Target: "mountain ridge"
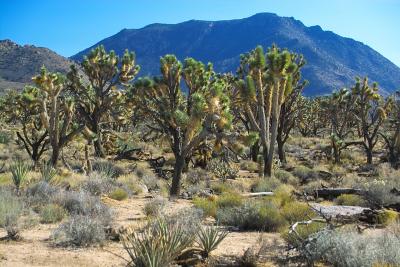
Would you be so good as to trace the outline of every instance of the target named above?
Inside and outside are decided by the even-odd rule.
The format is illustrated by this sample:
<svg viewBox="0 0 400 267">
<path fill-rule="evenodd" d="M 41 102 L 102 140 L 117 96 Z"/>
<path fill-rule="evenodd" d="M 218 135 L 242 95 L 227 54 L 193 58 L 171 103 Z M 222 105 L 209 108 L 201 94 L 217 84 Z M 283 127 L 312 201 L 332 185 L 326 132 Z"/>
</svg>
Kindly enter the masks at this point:
<svg viewBox="0 0 400 267">
<path fill-rule="evenodd" d="M 204 62 L 212 62 L 216 70 L 221 72 L 230 71 L 235 72 L 239 64 L 240 54 L 247 52 L 259 44 L 269 48 L 274 42 L 279 46 L 304 55 L 308 63 L 304 68 L 303 77 L 309 80 L 310 84 L 304 93 L 308 95 L 317 95 L 326 94 L 336 89 L 352 85 L 356 76 L 369 76 L 371 80 L 377 81 L 384 92 L 392 92 L 400 88 L 400 68 L 367 45 L 348 37 L 343 37 L 331 31 L 325 31 L 318 25 L 307 27 L 301 21 L 291 17 L 281 17 L 272 13 L 258 13 L 248 18 L 216 21 L 190 20 L 175 24 L 153 23 L 138 29 L 123 29 L 117 33 L 98 42 L 94 45 L 74 55 L 71 59 L 79 61 L 95 46 L 102 44 L 109 50 L 114 50 L 121 55 L 126 48 L 136 53 L 138 63 L 142 68 L 140 76 L 159 74 L 159 58 L 166 54 L 173 53 L 181 60 L 187 57 L 193 57 Z"/>
</svg>

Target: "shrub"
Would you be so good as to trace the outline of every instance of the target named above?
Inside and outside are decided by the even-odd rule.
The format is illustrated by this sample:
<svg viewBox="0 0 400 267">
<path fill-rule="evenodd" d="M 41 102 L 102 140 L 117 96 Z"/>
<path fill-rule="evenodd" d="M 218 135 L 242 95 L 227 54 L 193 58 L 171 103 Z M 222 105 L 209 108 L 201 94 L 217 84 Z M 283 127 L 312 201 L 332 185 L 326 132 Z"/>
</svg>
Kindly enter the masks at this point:
<svg viewBox="0 0 400 267">
<path fill-rule="evenodd" d="M 116 188 L 115 190 L 110 193 L 109 197 L 112 199 L 117 200 L 119 201 L 124 200 L 128 198 L 128 194 L 124 189 L 120 188 Z"/>
<path fill-rule="evenodd" d="M 271 202 L 263 203 L 252 201 L 248 201 L 243 205 L 239 207 L 227 208 L 218 210 L 216 215 L 217 221 L 224 225 L 235 226 L 242 230 L 252 230 L 271 231 L 275 231 L 286 225 L 286 221 L 279 212 L 279 211 Z"/>
<path fill-rule="evenodd" d="M 50 183 L 57 174 L 57 172 L 55 168 L 50 164 L 43 164 L 40 169 L 42 180 L 48 183 Z"/>
<path fill-rule="evenodd" d="M 52 185 L 51 185 L 44 181 L 40 181 L 27 189 L 26 193 L 27 199 L 28 204 L 34 208 L 34 209 L 38 209 L 43 206 L 51 202 L 56 195 L 60 193 L 61 189 Z"/>
<path fill-rule="evenodd" d="M 193 200 L 193 203 L 195 207 L 201 209 L 203 212 L 205 216 L 210 216 L 215 217 L 217 212 L 217 204 L 215 200 L 204 198 L 199 197 L 195 197 Z"/>
<path fill-rule="evenodd" d="M 27 164 L 20 160 L 17 161 L 10 165 L 10 170 L 12 174 L 12 178 L 17 191 L 18 192 L 19 192 L 20 186 L 22 185 L 20 184 L 24 182 L 30 169 L 30 165 Z"/>
<path fill-rule="evenodd" d="M 99 198 L 87 194 L 86 192 L 82 191 L 77 192 L 73 191 L 63 191 L 56 195 L 54 201 L 57 204 L 61 206 L 72 215 L 79 215 L 92 217 L 93 219 L 98 218 L 95 220 L 101 221 L 105 225 L 109 225 L 112 219 L 112 213 L 110 209 L 105 205 L 101 202 Z"/>
<path fill-rule="evenodd" d="M 122 235 L 122 242 L 125 250 L 126 250 L 130 257 L 134 266 L 146 267 L 149 266 L 168 266 L 187 248 L 193 244 L 195 236 L 187 233 L 179 224 L 175 224 L 159 218 L 155 223 L 145 228 L 144 231 L 139 233 L 136 231 L 129 230 Z"/>
<path fill-rule="evenodd" d="M 287 184 L 295 186 L 299 185 L 299 179 L 289 172 L 281 169 L 279 169 L 274 172 L 274 177 L 278 179 L 281 183 Z"/>
<path fill-rule="evenodd" d="M 250 172 L 258 172 L 259 170 L 259 164 L 256 162 L 248 160 L 247 160 L 240 162 L 240 168 L 244 170 L 246 170 Z"/>
<path fill-rule="evenodd" d="M 294 201 L 292 193 L 294 189 L 292 186 L 286 185 L 281 185 L 274 191 L 274 195 L 271 197 L 270 198 L 273 203 L 278 207 L 282 207 L 293 201 Z"/>
<path fill-rule="evenodd" d="M 65 216 L 66 212 L 61 206 L 54 204 L 48 204 L 41 209 L 40 214 L 41 222 L 44 223 L 53 223 L 60 222 Z"/>
<path fill-rule="evenodd" d="M 233 164 L 229 164 L 229 163 L 222 159 L 216 158 L 218 159 L 213 159 L 208 163 L 207 168 L 209 170 L 219 179 L 223 182 L 224 182 L 228 179 L 235 179 L 239 170 L 237 166 Z"/>
<path fill-rule="evenodd" d="M 105 160 L 98 160 L 93 163 L 93 171 L 97 172 L 101 174 L 105 177 L 110 179 L 114 179 L 123 174 L 123 170 L 122 169 L 115 166 L 112 162 Z"/>
<path fill-rule="evenodd" d="M 381 235 L 367 234 L 362 234 L 352 231 L 344 230 L 340 231 L 328 230 L 324 230 L 312 235 L 311 243 L 308 246 L 308 252 L 303 254 L 308 260 L 313 262 L 322 260 L 333 266 L 341 266 L 345 267 L 360 266 L 375 266 L 379 265 L 388 266 L 398 266 L 400 263 L 400 255 L 399 251 L 400 243 L 400 239 L 388 231 L 384 231 Z"/>
<path fill-rule="evenodd" d="M 220 183 L 215 183 L 211 185 L 211 187 L 212 191 L 216 194 L 221 194 L 227 192 L 225 193 L 230 193 L 234 191 L 229 185 L 225 183 L 222 183 L 218 182 Z"/>
<path fill-rule="evenodd" d="M 380 211 L 376 217 L 376 221 L 378 224 L 382 224 L 386 226 L 396 222 L 396 221 L 400 219 L 399 213 L 395 211 L 391 210 L 386 210 L 386 209 L 381 212 Z"/>
<path fill-rule="evenodd" d="M 52 237 L 55 243 L 59 245 L 68 246 L 72 245 L 73 246 L 85 247 L 93 244 L 100 243 L 104 241 L 106 237 L 103 223 L 98 217 L 94 217 L 86 215 L 78 215 L 74 214 L 76 215 L 71 216 L 69 220 L 58 227 L 54 232 Z"/>
<path fill-rule="evenodd" d="M 291 246 L 294 247 L 298 247 L 310 236 L 320 231 L 326 227 L 326 223 L 316 222 L 312 222 L 311 224 L 303 225 L 298 225 L 296 228 L 296 233 L 298 234 L 293 233 L 289 233 L 288 229 L 281 233 L 281 235 L 286 242 Z"/>
<path fill-rule="evenodd" d="M 136 176 L 134 175 L 124 175 L 120 177 L 119 176 L 118 180 L 122 185 L 126 186 L 133 195 L 137 195 L 143 193 L 144 189 L 145 190 L 147 191 L 147 187 L 146 187 L 142 184 L 140 184 Z"/>
<path fill-rule="evenodd" d="M 23 204 L 21 200 L 16 196 L 12 194 L 9 190 L 4 189 L 0 189 L 0 226 L 6 229 L 8 238 L 13 239 L 17 239 L 19 231 L 18 226 L 18 220 L 22 214 L 24 209 L 23 208 Z"/>
<path fill-rule="evenodd" d="M 166 205 L 166 201 L 164 198 L 160 197 L 158 197 L 149 202 L 145 204 L 144 209 L 145 216 L 154 217 L 162 215 L 163 209 L 164 209 Z"/>
<path fill-rule="evenodd" d="M 146 186 L 149 191 L 154 191 L 160 189 L 160 184 L 158 178 L 153 174 L 149 175 L 143 175 L 141 178 L 141 182 Z"/>
<path fill-rule="evenodd" d="M 335 201 L 337 205 L 352 206 L 364 206 L 366 205 L 365 201 L 361 196 L 352 194 L 343 194 L 336 198 Z"/>
<path fill-rule="evenodd" d="M 84 182 L 81 186 L 82 190 L 89 193 L 94 196 L 101 196 L 101 195 L 110 193 L 115 187 L 115 183 L 114 180 L 101 178 L 101 174 L 97 173 L 98 172 L 94 172 L 90 174 L 89 179 Z"/>
<path fill-rule="evenodd" d="M 271 178 L 258 179 L 251 187 L 251 191 L 254 192 L 266 192 L 273 191 L 282 184 L 279 180 L 273 177 L 269 177 Z"/>
<path fill-rule="evenodd" d="M 315 171 L 305 166 L 301 165 L 298 166 L 293 169 L 293 174 L 297 177 L 303 182 L 311 180 L 317 178 Z"/>
<path fill-rule="evenodd" d="M 201 250 L 203 257 L 207 258 L 211 252 L 217 248 L 217 247 L 223 240 L 227 236 L 228 232 L 224 230 L 222 230 L 216 227 L 202 227 L 198 233 L 197 238 L 197 243 L 199 246 Z"/>
<path fill-rule="evenodd" d="M 189 170 L 186 174 L 186 180 L 188 184 L 192 185 L 196 185 L 200 184 L 200 182 L 209 180 L 210 179 L 210 175 L 206 170 L 199 168 Z"/>
<path fill-rule="evenodd" d="M 243 201 L 243 197 L 239 194 L 237 193 L 223 193 L 223 194 L 219 196 L 216 200 L 217 203 L 216 203 L 219 208 L 233 207 L 242 205 Z"/>
<path fill-rule="evenodd" d="M 2 131 L 0 131 L 0 144 L 8 144 L 11 140 L 11 136 L 8 132 Z"/>
<path fill-rule="evenodd" d="M 284 218 L 291 224 L 292 224 L 296 222 L 310 219 L 316 217 L 317 214 L 305 203 L 300 202 L 296 201 L 294 201 L 287 204 L 281 209 L 281 213 Z"/>
</svg>

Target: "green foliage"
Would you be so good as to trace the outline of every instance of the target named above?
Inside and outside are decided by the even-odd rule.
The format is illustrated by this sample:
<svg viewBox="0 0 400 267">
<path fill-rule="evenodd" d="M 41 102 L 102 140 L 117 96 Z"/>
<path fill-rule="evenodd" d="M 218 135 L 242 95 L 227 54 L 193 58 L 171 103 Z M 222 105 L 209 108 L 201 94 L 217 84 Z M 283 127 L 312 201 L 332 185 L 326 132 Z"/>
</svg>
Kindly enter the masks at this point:
<svg viewBox="0 0 400 267">
<path fill-rule="evenodd" d="M 143 267 L 167 267 L 187 248 L 192 245 L 195 239 L 195 234 L 186 232 L 184 228 L 178 223 L 173 223 L 164 219 L 157 219 L 154 224 L 147 227 L 141 232 L 133 231 L 129 230 L 122 235 L 122 244 L 129 255 L 134 266 Z"/>
<path fill-rule="evenodd" d="M 11 141 L 11 137 L 9 132 L 4 131 L 0 131 L 0 144 L 7 144 Z"/>
<path fill-rule="evenodd" d="M 273 191 L 277 188 L 282 184 L 281 181 L 273 177 L 269 178 L 259 179 L 252 184 L 251 189 L 252 192 L 268 192 Z"/>
<path fill-rule="evenodd" d="M 93 171 L 95 171 L 101 174 L 106 178 L 110 179 L 114 179 L 121 175 L 124 172 L 121 169 L 116 167 L 112 162 L 108 161 L 98 160 L 93 163 Z"/>
<path fill-rule="evenodd" d="M 219 158 L 217 158 L 210 161 L 207 166 L 208 170 L 212 172 L 215 176 L 223 182 L 224 182 L 228 179 L 235 179 L 239 170 L 235 165 L 231 164 L 230 164 L 224 160 Z"/>
<path fill-rule="evenodd" d="M 293 174 L 297 177 L 303 182 L 312 180 L 316 178 L 317 176 L 314 170 L 308 167 L 301 165 L 298 166 L 294 168 L 296 169 L 293 170 Z"/>
<path fill-rule="evenodd" d="M 288 203 L 282 207 L 281 211 L 280 211 L 282 215 L 289 223 L 290 224 L 300 221 L 308 220 L 317 217 L 317 214 L 310 208 L 308 204 L 302 202 L 294 201 Z"/>
<path fill-rule="evenodd" d="M 116 200 L 120 201 L 123 200 L 127 199 L 128 198 L 128 194 L 125 189 L 120 188 L 116 188 L 116 189 L 112 191 L 109 195 L 110 198 Z"/>
<path fill-rule="evenodd" d="M 198 233 L 197 240 L 198 238 L 197 243 L 199 246 L 201 250 L 203 255 L 206 257 L 214 250 L 216 249 L 219 244 L 223 241 L 228 234 L 228 232 L 220 229 L 216 227 L 202 227 Z"/>
<path fill-rule="evenodd" d="M 395 221 L 400 221 L 400 216 L 398 212 L 392 210 L 388 210 L 386 209 L 381 212 L 380 211 L 376 217 L 376 223 L 381 224 L 387 226 L 391 224 L 397 222 Z"/>
<path fill-rule="evenodd" d="M 21 184 L 26 180 L 29 170 L 30 172 L 31 166 L 20 160 L 18 160 L 9 166 L 12 176 L 13 182 L 16 188 L 17 192 L 19 192 Z"/>
<path fill-rule="evenodd" d="M 211 185 L 211 189 L 212 189 L 214 193 L 219 195 L 220 194 L 234 192 L 233 188 L 229 185 L 227 183 L 223 183 L 219 182 L 220 183 L 215 183 Z"/>
<path fill-rule="evenodd" d="M 41 208 L 40 215 L 40 221 L 43 223 L 54 223 L 59 222 L 65 217 L 66 213 L 66 212 L 61 206 L 54 204 L 48 204 Z"/>
<path fill-rule="evenodd" d="M 301 246 L 303 242 L 312 235 L 322 230 L 326 227 L 326 223 L 316 222 L 312 222 L 312 223 L 304 225 L 298 225 L 295 230 L 296 230 L 296 233 L 289 233 L 288 229 L 280 233 L 283 238 L 290 246 L 295 247 Z"/>
<path fill-rule="evenodd" d="M 50 183 L 57 174 L 57 170 L 50 164 L 44 164 L 41 166 L 40 173 L 41 171 L 42 180 L 46 182 L 46 183 Z"/>
<path fill-rule="evenodd" d="M 217 204 L 215 200 L 213 198 L 209 199 L 197 197 L 193 199 L 193 203 L 195 207 L 201 209 L 203 212 L 205 216 L 210 216 L 215 217 L 217 212 Z"/>
<path fill-rule="evenodd" d="M 258 172 L 259 168 L 259 164 L 256 162 L 248 160 L 244 161 L 243 160 L 240 164 L 240 168 L 244 170 L 246 170 L 250 172 Z"/>
<path fill-rule="evenodd" d="M 366 202 L 361 196 L 352 194 L 343 194 L 336 198 L 335 201 L 338 205 L 351 206 L 365 206 L 366 204 Z"/>
<path fill-rule="evenodd" d="M 274 177 L 276 178 L 284 184 L 288 184 L 294 186 L 298 186 L 300 182 L 298 178 L 296 177 L 291 173 L 287 171 L 281 169 L 277 169 L 274 173 Z"/>
</svg>

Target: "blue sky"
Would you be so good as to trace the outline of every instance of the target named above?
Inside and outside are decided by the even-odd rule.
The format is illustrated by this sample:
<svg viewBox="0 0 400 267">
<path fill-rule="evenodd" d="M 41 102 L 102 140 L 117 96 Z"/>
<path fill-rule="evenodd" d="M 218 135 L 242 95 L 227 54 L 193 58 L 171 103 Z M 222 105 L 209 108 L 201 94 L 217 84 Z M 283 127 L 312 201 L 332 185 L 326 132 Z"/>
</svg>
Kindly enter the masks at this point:
<svg viewBox="0 0 400 267">
<path fill-rule="evenodd" d="M 119 31 L 124 28 L 140 28 L 148 24 L 157 22 L 166 23 L 176 23 L 191 19 L 214 20 L 241 18 L 247 17 L 260 12 L 271 12 L 283 16 L 290 16 L 300 20 L 307 26 L 319 25 L 325 30 L 331 30 L 341 35 L 361 41 L 375 49 L 400 67 L 400 0 L 227 0 L 102 0 L 0 0 L 0 39 L 11 39 L 20 44 L 30 44 L 47 47 L 65 56 L 70 56 Z"/>
</svg>

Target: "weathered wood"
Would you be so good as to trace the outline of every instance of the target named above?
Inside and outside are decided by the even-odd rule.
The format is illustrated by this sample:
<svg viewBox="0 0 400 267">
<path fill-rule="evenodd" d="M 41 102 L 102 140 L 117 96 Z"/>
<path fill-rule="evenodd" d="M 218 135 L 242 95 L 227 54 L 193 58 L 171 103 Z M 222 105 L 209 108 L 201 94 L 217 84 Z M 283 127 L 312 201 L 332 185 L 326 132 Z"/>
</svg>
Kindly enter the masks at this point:
<svg viewBox="0 0 400 267">
<path fill-rule="evenodd" d="M 241 195 L 244 197 L 257 197 L 268 196 L 272 196 L 275 194 L 272 192 L 257 192 L 255 193 L 246 193 Z"/>
<path fill-rule="evenodd" d="M 320 188 L 322 189 L 318 189 L 314 190 L 314 194 L 316 198 L 325 198 L 332 199 L 337 197 L 343 194 L 355 194 L 360 195 L 364 193 L 364 191 L 360 189 L 348 188 Z"/>
<path fill-rule="evenodd" d="M 370 211 L 371 209 L 363 207 L 355 206 L 339 206 L 337 205 L 327 206 L 316 203 L 311 203 L 310 206 L 317 212 L 323 215 L 324 216 L 332 218 L 337 217 L 344 217 L 344 218 L 348 217 L 348 218 L 352 217 L 356 218 L 361 215 L 365 213 L 366 210 Z"/>
</svg>

